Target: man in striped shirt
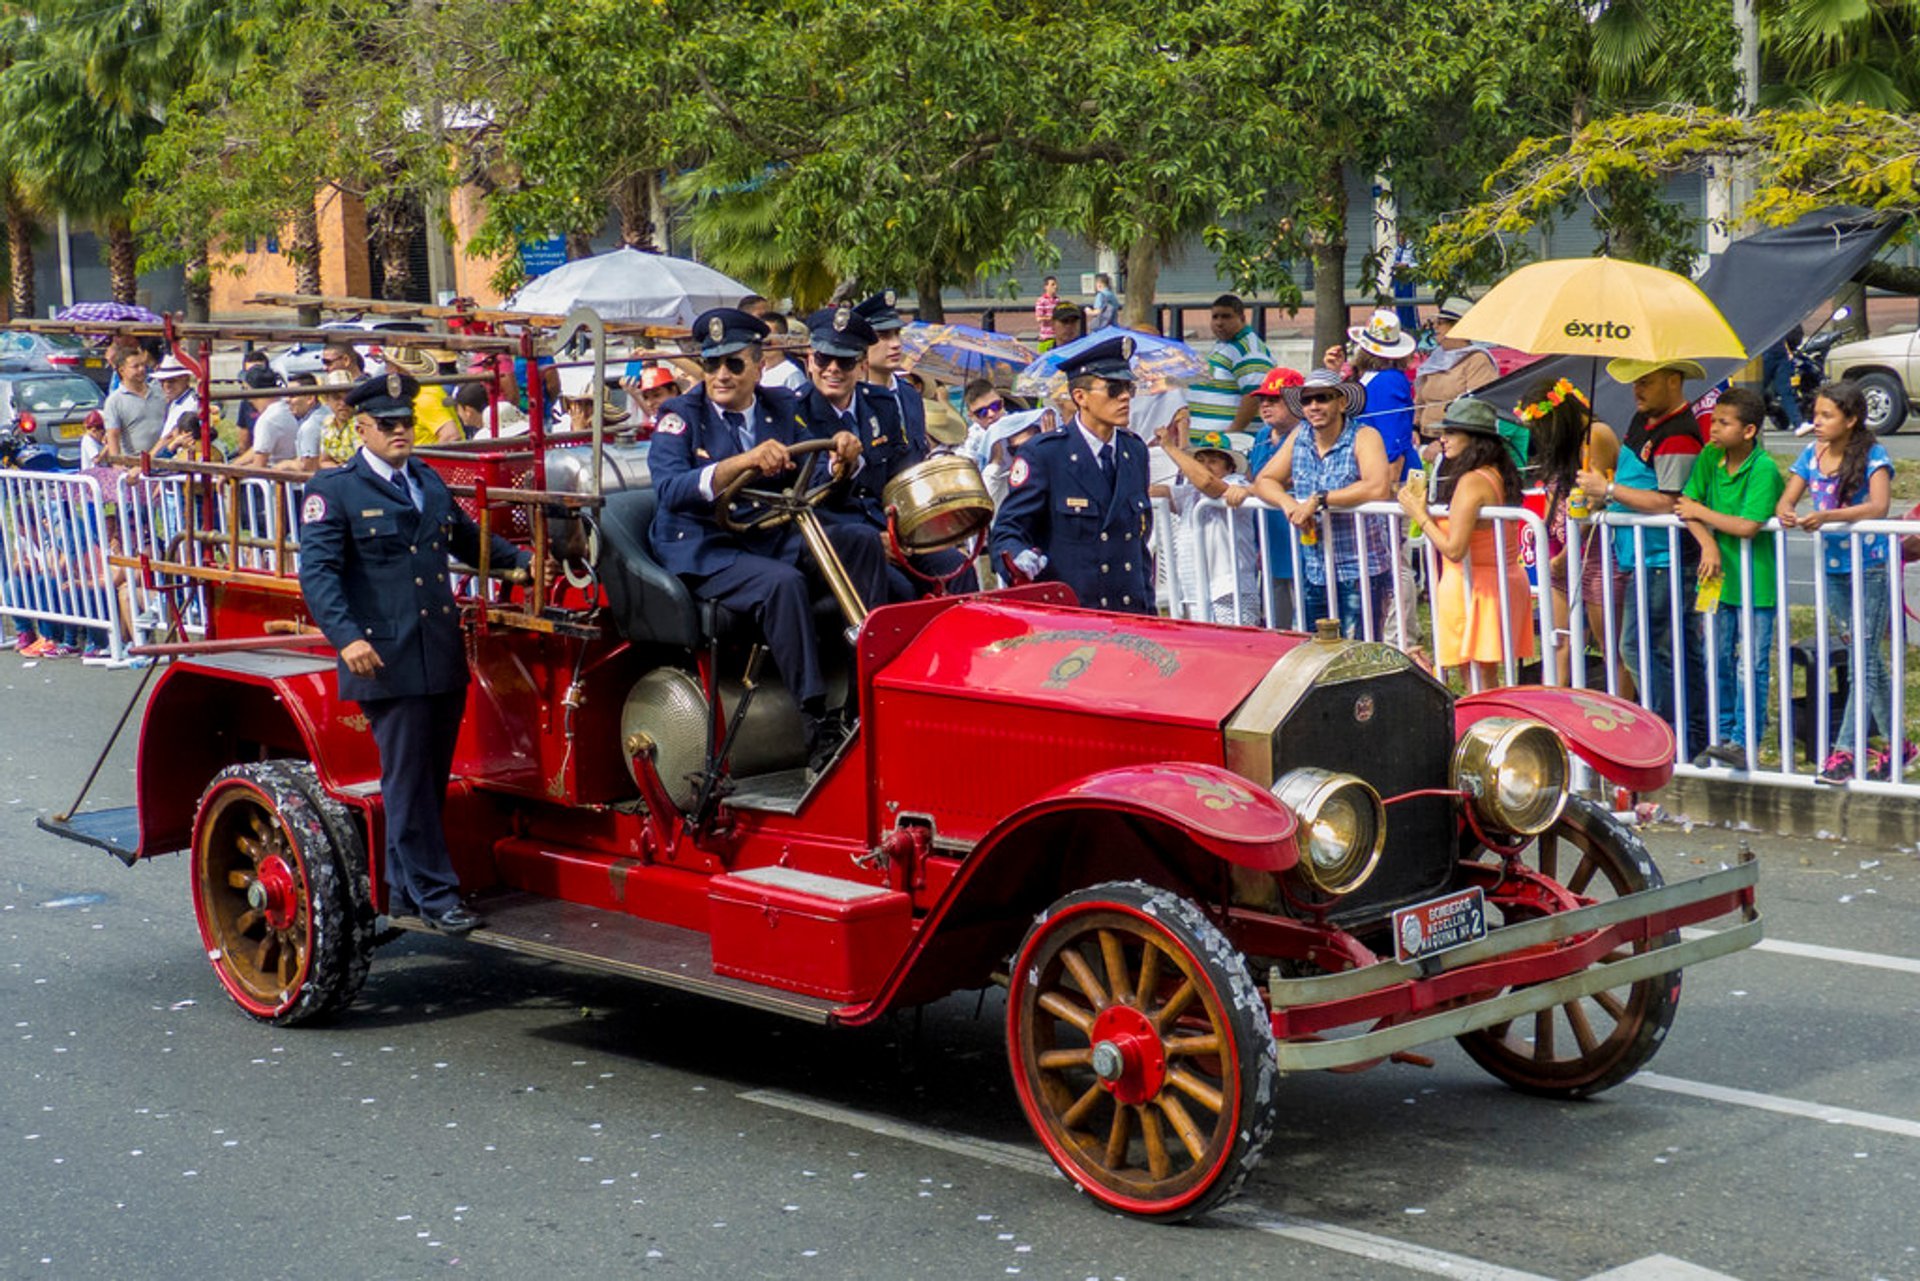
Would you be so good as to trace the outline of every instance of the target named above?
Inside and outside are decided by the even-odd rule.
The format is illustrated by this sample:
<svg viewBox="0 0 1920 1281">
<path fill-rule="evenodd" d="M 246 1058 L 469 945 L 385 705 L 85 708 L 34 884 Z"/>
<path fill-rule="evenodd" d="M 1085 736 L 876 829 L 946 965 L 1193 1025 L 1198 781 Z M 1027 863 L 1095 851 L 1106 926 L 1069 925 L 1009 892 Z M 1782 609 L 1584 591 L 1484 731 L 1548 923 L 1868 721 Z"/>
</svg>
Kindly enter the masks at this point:
<svg viewBox="0 0 1920 1281">
<path fill-rule="evenodd" d="M 1223 294 L 1213 301 L 1209 323 L 1216 342 L 1208 358 L 1208 375 L 1187 388 L 1193 432 L 1246 430 L 1258 414 L 1256 393 L 1275 364 L 1268 348 L 1247 321 L 1245 305 L 1237 295 Z"/>
</svg>

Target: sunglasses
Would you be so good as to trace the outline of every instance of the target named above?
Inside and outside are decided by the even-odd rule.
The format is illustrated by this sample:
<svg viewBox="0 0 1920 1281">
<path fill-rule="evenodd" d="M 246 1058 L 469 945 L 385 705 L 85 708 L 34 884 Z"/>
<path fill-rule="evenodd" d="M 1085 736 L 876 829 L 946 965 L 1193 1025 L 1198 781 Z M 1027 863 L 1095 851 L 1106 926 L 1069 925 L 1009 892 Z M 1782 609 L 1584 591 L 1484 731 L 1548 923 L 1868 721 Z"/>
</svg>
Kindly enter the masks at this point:
<svg viewBox="0 0 1920 1281">
<path fill-rule="evenodd" d="M 984 421 L 993 416 L 1003 413 L 1005 409 L 1004 400 L 996 399 L 971 409 L 971 416 L 979 420 Z"/>
<path fill-rule="evenodd" d="M 824 369 L 829 367 L 843 371 L 852 371 L 859 364 L 859 358 L 850 356 L 834 355 L 816 352 L 812 354 L 812 359 L 816 366 Z"/>
<path fill-rule="evenodd" d="M 730 373 L 737 375 L 744 374 L 747 368 L 747 361 L 740 355 L 729 355 L 718 357 L 701 357 L 700 366 L 705 373 L 712 374 L 719 372 L 723 367 Z"/>
<path fill-rule="evenodd" d="M 411 420 L 405 419 L 372 419 L 373 430 L 389 435 L 405 433 L 411 434 L 413 427 Z"/>
<path fill-rule="evenodd" d="M 1331 404 L 1341 398 L 1334 393 L 1312 393 L 1300 395 L 1299 401 L 1302 405 Z"/>
<path fill-rule="evenodd" d="M 1134 390 L 1133 382 L 1127 380 L 1107 379 L 1102 381 L 1102 386 L 1107 397 L 1115 399 L 1131 396 Z"/>
</svg>

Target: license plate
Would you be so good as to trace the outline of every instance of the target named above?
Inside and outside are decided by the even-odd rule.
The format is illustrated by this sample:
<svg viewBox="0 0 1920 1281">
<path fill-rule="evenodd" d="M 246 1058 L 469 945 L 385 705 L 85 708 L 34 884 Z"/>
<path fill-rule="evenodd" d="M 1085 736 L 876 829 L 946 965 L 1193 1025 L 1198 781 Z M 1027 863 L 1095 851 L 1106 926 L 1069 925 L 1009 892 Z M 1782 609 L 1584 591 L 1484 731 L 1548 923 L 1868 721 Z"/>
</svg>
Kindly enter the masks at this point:
<svg viewBox="0 0 1920 1281">
<path fill-rule="evenodd" d="M 59 425 L 57 434 L 60 439 L 69 440 L 81 437 L 84 433 L 85 427 L 83 422 L 76 423 L 66 423 Z"/>
<path fill-rule="evenodd" d="M 1479 886 L 1398 910 L 1391 915 L 1397 960 L 1405 962 L 1435 954 L 1486 937 L 1485 897 Z"/>
<path fill-rule="evenodd" d="M 100 368 L 104 367 L 104 359 L 97 357 L 87 357 L 82 360 L 83 367 L 90 368 Z"/>
</svg>

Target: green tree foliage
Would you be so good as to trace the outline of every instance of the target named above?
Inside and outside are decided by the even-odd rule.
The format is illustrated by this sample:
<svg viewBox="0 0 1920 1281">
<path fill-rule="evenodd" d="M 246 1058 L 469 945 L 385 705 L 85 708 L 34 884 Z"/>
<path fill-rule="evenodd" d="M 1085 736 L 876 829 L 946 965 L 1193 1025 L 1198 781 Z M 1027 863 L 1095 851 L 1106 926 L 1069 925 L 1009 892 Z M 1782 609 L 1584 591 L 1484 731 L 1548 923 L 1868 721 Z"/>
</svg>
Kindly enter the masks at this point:
<svg viewBox="0 0 1920 1281">
<path fill-rule="evenodd" d="M 1920 99 L 1920 62 L 1914 51 L 1920 39 L 1920 4 L 1912 0 L 1775 0 L 1763 9 L 1762 39 L 1769 85 L 1761 97 L 1768 105 L 1789 106 L 1816 103 L 1851 103 L 1891 111 L 1910 110 Z"/>
<path fill-rule="evenodd" d="M 1514 242 L 1542 220 L 1608 186 L 1628 182 L 1654 187 L 1676 174 L 1699 173 L 1730 158 L 1748 165 L 1754 191 L 1745 213 L 1761 224 L 1785 224 L 1813 210 L 1836 204 L 1855 204 L 1906 218 L 1920 212 L 1920 118 L 1857 106 L 1785 111 L 1763 110 L 1746 117 L 1705 109 L 1653 111 L 1601 119 L 1569 137 L 1532 140 L 1522 145 L 1488 180 L 1485 199 L 1436 228 L 1431 244 L 1435 269 L 1447 273 Z"/>
</svg>

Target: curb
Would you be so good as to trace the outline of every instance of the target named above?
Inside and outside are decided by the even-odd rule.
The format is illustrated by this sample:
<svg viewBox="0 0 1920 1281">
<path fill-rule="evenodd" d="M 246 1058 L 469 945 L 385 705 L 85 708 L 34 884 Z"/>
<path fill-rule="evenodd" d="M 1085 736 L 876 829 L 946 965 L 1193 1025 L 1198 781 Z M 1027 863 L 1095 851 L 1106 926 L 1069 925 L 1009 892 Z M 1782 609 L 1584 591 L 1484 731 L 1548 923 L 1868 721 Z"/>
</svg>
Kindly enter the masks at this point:
<svg viewBox="0 0 1920 1281">
<path fill-rule="evenodd" d="M 1848 788 L 1790 787 L 1731 779 L 1676 776 L 1665 788 L 1649 796 L 1673 815 L 1699 823 L 1769 834 L 1824 840 L 1839 840 L 1889 848 L 1906 848 L 1920 831 L 1920 798 L 1857 793 Z"/>
</svg>

